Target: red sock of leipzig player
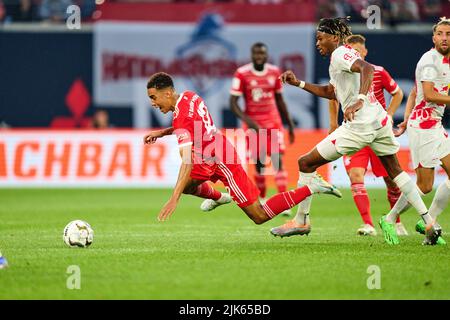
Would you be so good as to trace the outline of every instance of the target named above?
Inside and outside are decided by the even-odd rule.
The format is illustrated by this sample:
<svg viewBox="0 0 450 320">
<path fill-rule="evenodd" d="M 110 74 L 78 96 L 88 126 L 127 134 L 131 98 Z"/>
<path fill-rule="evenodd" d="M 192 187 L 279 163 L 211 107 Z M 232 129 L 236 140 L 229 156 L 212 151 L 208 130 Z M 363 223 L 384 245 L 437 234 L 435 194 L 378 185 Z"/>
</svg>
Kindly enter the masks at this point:
<svg viewBox="0 0 450 320">
<path fill-rule="evenodd" d="M 220 199 L 222 195 L 221 192 L 218 191 L 213 188 L 207 183 L 206 182 L 201 184 L 197 187 L 196 193 L 195 191 L 194 195 L 203 198 L 209 199 L 216 200 Z"/>
<path fill-rule="evenodd" d="M 391 209 L 393 208 L 395 204 L 398 200 L 401 195 L 401 190 L 397 187 L 393 187 L 395 188 L 388 188 L 387 191 L 387 197 L 390 204 Z M 400 221 L 400 215 L 398 215 L 396 222 L 399 223 Z"/>
<path fill-rule="evenodd" d="M 365 187 L 363 183 L 353 183 L 351 186 L 352 193 L 354 201 L 361 216 L 365 224 L 373 225 L 372 219 L 370 213 L 370 203 L 366 188 Z"/>
<path fill-rule="evenodd" d="M 268 199 L 265 204 L 262 205 L 264 210 L 269 217 L 272 218 L 284 211 L 293 207 L 305 199 L 312 194 L 308 186 L 304 186 L 293 190 L 277 194 Z"/>
<path fill-rule="evenodd" d="M 281 170 L 277 172 L 275 176 L 275 182 L 277 187 L 278 193 L 285 192 L 287 189 L 287 171 Z"/>
<path fill-rule="evenodd" d="M 265 198 L 266 194 L 266 179 L 264 175 L 261 175 L 257 173 L 255 173 L 255 179 L 256 185 L 260 192 L 260 196 L 261 198 Z"/>
</svg>

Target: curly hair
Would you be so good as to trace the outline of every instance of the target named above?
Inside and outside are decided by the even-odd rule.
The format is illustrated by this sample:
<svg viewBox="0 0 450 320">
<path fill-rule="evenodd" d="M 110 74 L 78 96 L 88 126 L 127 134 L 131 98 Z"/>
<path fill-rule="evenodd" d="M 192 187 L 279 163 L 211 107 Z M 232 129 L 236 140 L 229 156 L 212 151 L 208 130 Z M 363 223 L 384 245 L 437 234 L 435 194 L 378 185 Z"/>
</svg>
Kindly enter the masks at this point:
<svg viewBox="0 0 450 320">
<path fill-rule="evenodd" d="M 350 16 L 344 18 L 340 17 L 336 18 L 322 18 L 319 22 L 319 26 L 318 24 L 317 31 L 318 31 L 337 36 L 342 44 L 344 42 L 346 38 L 352 35 L 351 28 L 348 23 L 350 20 Z"/>
</svg>

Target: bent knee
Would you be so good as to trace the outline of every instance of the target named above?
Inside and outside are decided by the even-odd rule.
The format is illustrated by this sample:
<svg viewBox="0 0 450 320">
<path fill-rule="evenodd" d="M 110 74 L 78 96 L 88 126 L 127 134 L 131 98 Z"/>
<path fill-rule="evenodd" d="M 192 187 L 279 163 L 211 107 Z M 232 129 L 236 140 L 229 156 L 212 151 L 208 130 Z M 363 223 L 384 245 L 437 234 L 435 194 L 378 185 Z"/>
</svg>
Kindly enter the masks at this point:
<svg viewBox="0 0 450 320">
<path fill-rule="evenodd" d="M 349 174 L 349 176 L 351 183 L 364 183 L 364 174 L 360 172 L 354 172 L 350 171 Z"/>
<path fill-rule="evenodd" d="M 197 190 L 197 186 L 187 186 L 183 191 L 184 194 L 195 194 L 195 193 Z"/>
<path fill-rule="evenodd" d="M 303 172 L 307 171 L 309 168 L 309 164 L 308 160 L 306 156 L 301 156 L 298 160 L 298 166 L 300 171 Z"/>
</svg>

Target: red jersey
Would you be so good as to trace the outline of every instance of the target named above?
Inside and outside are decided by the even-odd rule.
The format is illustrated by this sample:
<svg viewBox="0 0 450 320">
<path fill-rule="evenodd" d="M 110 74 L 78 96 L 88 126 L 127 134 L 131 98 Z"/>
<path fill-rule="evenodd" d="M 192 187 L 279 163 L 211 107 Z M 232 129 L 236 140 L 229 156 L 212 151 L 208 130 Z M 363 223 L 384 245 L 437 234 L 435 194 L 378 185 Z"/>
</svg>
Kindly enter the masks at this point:
<svg viewBox="0 0 450 320">
<path fill-rule="evenodd" d="M 372 65 L 375 69 L 374 72 L 374 76 L 372 85 L 372 89 L 376 98 L 379 102 L 385 109 L 387 108 L 385 99 L 384 94 L 384 90 L 388 91 L 391 94 L 395 94 L 399 89 L 399 87 L 395 81 L 390 75 L 387 70 L 380 66 Z"/>
<path fill-rule="evenodd" d="M 260 127 L 269 129 L 282 127 L 282 123 L 275 99 L 275 93 L 282 93 L 282 84 L 279 78 L 281 74 L 279 68 L 273 65 L 266 63 L 262 71 L 255 70 L 251 62 L 237 69 L 232 82 L 231 95 L 240 96 L 244 96 L 245 102 L 245 108 L 244 113 L 257 123 Z"/>
<path fill-rule="evenodd" d="M 194 92 L 188 91 L 184 91 L 178 98 L 173 115 L 173 121 L 172 125 L 180 147 L 188 145 L 193 145 L 192 149 L 194 162 L 198 164 L 204 163 L 211 164 L 223 161 L 238 161 L 235 150 L 221 133 L 217 130 L 205 104 L 202 98 Z"/>
</svg>

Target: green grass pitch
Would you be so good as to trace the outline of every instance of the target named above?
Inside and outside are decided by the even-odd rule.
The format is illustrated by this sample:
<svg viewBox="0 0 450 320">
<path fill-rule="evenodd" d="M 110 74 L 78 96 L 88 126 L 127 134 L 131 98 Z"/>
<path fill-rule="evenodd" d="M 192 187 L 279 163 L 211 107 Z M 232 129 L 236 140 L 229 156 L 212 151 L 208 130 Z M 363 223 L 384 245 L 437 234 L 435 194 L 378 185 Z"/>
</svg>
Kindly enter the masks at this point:
<svg viewBox="0 0 450 320">
<path fill-rule="evenodd" d="M 401 216 L 411 236 L 401 238 L 401 245 L 393 247 L 385 244 L 380 234 L 376 237 L 358 237 L 355 232 L 361 223 L 349 190 L 344 190 L 343 200 L 324 195 L 315 197 L 311 213 L 313 230 L 309 237 L 275 238 L 269 234 L 269 229 L 284 222 L 286 218 L 279 217 L 260 226 L 255 225 L 233 204 L 218 208 L 215 212 L 204 213 L 199 210 L 200 199 L 184 195 L 177 210 L 168 222 L 160 223 L 156 218 L 159 210 L 169 197 L 171 190 L 141 189 L 0 189 L 0 249 L 11 264 L 8 269 L 0 270 L 0 299 L 450 299 L 450 251 L 448 246 L 425 247 L 421 245 L 423 237 L 413 231 L 418 215 L 412 210 Z M 70 220 L 84 219 L 93 226 L 95 233 L 94 244 L 88 248 L 68 248 L 62 241 L 62 230 Z M 374 220 L 378 220 L 388 207 L 385 190 L 370 190 Z M 81 289 L 67 289 L 68 269 L 72 265 L 80 266 L 81 274 Z M 370 265 L 379 266 L 381 289 L 368 289 L 367 282 L 373 274 L 367 272 Z M 445 211 L 439 219 L 449 242 L 450 214 Z M 429 206 L 433 195 L 424 198 Z"/>
</svg>

